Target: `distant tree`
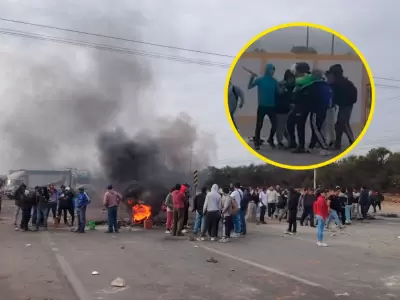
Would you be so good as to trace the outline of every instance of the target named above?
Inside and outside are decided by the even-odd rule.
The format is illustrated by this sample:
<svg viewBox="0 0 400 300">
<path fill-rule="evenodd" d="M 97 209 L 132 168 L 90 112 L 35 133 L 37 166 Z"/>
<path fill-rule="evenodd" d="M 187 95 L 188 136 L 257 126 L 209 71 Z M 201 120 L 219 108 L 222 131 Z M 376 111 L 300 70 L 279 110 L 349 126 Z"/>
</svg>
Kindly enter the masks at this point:
<svg viewBox="0 0 400 300">
<path fill-rule="evenodd" d="M 359 156 L 353 155 L 325 167 L 318 169 L 317 183 L 327 188 L 332 188 L 337 185 L 347 187 L 360 188 L 363 184 L 370 188 L 385 191 L 393 191 L 400 192 L 400 153 L 394 152 L 382 147 L 371 149 L 365 156 Z M 256 187 L 265 187 L 279 184 L 286 187 L 311 187 L 313 183 L 313 171 L 292 171 L 271 166 L 266 164 L 254 165 L 234 167 L 229 166 L 221 168 L 211 167 L 202 171 L 202 178 L 207 185 L 211 185 L 216 182 L 219 185 L 228 185 L 232 183 L 238 182 L 244 185 Z"/>
</svg>

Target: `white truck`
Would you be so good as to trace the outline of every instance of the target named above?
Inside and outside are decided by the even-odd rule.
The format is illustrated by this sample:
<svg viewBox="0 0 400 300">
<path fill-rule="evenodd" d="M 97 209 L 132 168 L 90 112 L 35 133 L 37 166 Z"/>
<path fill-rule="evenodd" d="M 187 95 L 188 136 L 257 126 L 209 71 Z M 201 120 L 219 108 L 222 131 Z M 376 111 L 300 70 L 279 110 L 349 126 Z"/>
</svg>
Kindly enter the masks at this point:
<svg viewBox="0 0 400 300">
<path fill-rule="evenodd" d="M 61 185 L 68 186 L 74 189 L 76 188 L 79 178 L 79 172 L 75 169 L 49 170 L 34 170 L 21 169 L 17 170 L 10 170 L 7 175 L 6 185 L 2 188 L 4 193 L 8 198 L 13 199 L 16 190 L 23 182 L 27 187 L 29 189 L 33 189 L 37 186 L 46 186 L 52 184 L 58 189 Z"/>
</svg>

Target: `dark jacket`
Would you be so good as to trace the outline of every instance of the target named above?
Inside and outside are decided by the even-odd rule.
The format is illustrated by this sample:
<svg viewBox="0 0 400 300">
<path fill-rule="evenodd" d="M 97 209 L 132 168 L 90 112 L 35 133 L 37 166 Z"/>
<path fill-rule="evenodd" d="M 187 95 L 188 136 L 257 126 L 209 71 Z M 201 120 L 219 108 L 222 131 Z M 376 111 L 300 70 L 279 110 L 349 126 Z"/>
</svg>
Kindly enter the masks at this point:
<svg viewBox="0 0 400 300">
<path fill-rule="evenodd" d="M 339 203 L 340 203 L 340 207 L 342 207 L 342 208 L 346 206 L 348 202 L 348 199 L 346 194 L 344 193 L 340 193 L 338 197 Z"/>
<path fill-rule="evenodd" d="M 369 192 L 366 188 L 364 191 L 363 189 L 360 193 L 359 203 L 362 205 L 367 205 L 371 202 L 368 201 L 370 201 Z"/>
<path fill-rule="evenodd" d="M 296 110 L 304 111 L 317 112 L 325 110 L 330 106 L 330 102 L 332 97 L 332 91 L 330 86 L 326 82 L 321 80 L 322 81 L 316 81 L 310 84 L 303 88 L 299 89 L 293 93 L 294 104 L 296 105 Z"/>
<path fill-rule="evenodd" d="M 331 86 L 333 93 L 333 101 L 334 105 L 343 106 L 350 106 L 354 105 L 357 101 L 357 97 L 358 93 L 357 89 L 351 81 L 344 77 L 339 77 L 335 79 L 335 81 Z"/>
<path fill-rule="evenodd" d="M 296 191 L 291 191 L 288 196 L 288 210 L 291 211 L 296 211 L 298 210 L 298 206 L 300 197 L 300 193 Z"/>
<path fill-rule="evenodd" d="M 20 206 L 21 200 L 24 195 L 24 192 L 26 188 L 26 186 L 25 184 L 21 184 L 16 190 L 14 194 L 15 200 L 15 204 L 16 206 Z"/>
<path fill-rule="evenodd" d="M 35 205 L 36 197 L 35 193 L 30 193 L 27 195 L 23 194 L 20 199 L 20 208 L 23 209 L 33 209 L 31 208 Z"/>
<path fill-rule="evenodd" d="M 248 208 L 248 205 L 251 200 L 251 196 L 249 192 L 247 191 L 246 190 L 243 194 L 243 197 L 241 198 L 240 209 L 241 211 L 246 212 Z"/>
<path fill-rule="evenodd" d="M 316 195 L 311 194 L 307 194 L 304 196 L 303 205 L 305 207 L 313 207 L 314 203 L 315 202 L 317 198 L 316 199 Z"/>
<path fill-rule="evenodd" d="M 193 212 L 197 212 L 202 215 L 203 213 L 203 209 L 206 196 L 206 193 L 201 193 L 197 195 L 196 195 L 194 199 L 193 206 Z"/>
<path fill-rule="evenodd" d="M 276 112 L 279 114 L 288 114 L 290 110 L 290 106 L 293 101 L 293 91 L 294 85 L 289 85 L 285 83 L 282 83 L 282 87 L 283 91 L 277 95 L 276 102 Z"/>
</svg>

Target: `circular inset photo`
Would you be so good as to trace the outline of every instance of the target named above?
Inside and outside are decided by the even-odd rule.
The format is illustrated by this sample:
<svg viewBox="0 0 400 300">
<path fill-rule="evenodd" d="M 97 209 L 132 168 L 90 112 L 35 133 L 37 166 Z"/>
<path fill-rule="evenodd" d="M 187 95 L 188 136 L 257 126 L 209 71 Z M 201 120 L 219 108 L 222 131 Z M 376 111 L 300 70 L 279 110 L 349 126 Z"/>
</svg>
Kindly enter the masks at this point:
<svg viewBox="0 0 400 300">
<path fill-rule="evenodd" d="M 249 151 L 267 163 L 284 168 L 298 170 L 314 169 L 333 163 L 350 152 L 360 141 L 367 130 L 373 116 L 375 97 L 375 88 L 369 66 L 362 54 L 348 39 L 331 29 L 316 24 L 300 23 L 292 23 L 278 26 L 262 33 L 254 38 L 240 51 L 229 70 L 224 92 L 226 112 L 233 131 Z"/>
</svg>

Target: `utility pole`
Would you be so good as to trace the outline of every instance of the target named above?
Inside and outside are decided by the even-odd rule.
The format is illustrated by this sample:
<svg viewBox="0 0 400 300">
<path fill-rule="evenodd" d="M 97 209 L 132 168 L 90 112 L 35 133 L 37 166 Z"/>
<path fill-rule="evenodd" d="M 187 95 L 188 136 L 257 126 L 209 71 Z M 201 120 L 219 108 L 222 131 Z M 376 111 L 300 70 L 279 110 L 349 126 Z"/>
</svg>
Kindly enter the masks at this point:
<svg viewBox="0 0 400 300">
<path fill-rule="evenodd" d="M 331 47 L 331 53 L 332 57 L 334 54 L 334 48 L 335 36 L 336 35 L 332 34 Z"/>
</svg>

